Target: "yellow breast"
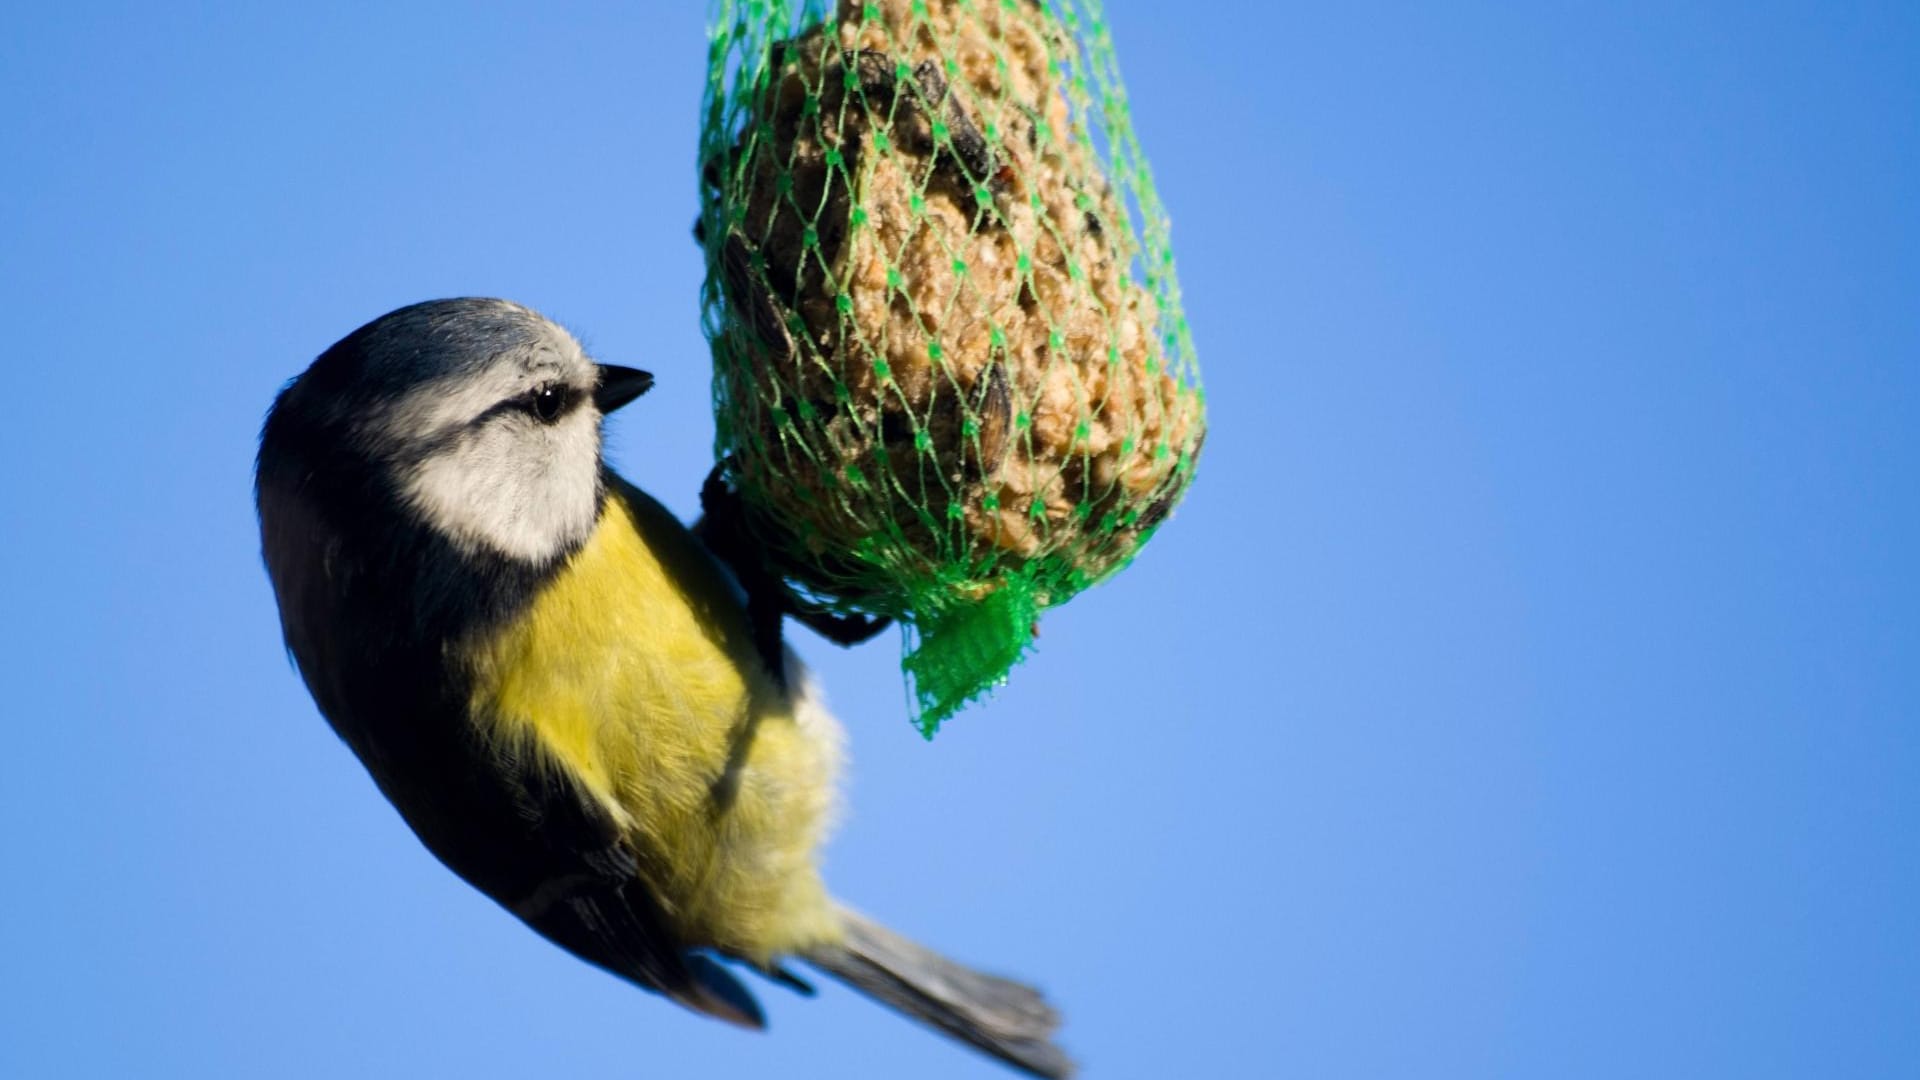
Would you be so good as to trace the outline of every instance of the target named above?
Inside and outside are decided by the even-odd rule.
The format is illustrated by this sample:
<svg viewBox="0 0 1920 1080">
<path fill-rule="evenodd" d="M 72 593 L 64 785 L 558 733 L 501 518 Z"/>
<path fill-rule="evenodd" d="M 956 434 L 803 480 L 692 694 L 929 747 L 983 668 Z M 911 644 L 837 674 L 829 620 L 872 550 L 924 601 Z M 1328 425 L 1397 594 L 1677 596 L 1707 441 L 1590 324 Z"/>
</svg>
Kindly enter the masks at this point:
<svg viewBox="0 0 1920 1080">
<path fill-rule="evenodd" d="M 695 538 L 659 504 L 635 489 L 618 484 L 592 537 L 519 619 L 468 649 L 476 674 L 473 713 L 503 755 L 534 755 L 568 772 L 609 808 L 631 838 L 657 896 L 684 940 L 762 959 L 834 936 L 838 931 L 813 864 L 834 798 L 835 746 L 830 719 L 797 718 L 794 704 L 771 681 L 753 650 L 745 615 L 725 579 Z"/>
</svg>

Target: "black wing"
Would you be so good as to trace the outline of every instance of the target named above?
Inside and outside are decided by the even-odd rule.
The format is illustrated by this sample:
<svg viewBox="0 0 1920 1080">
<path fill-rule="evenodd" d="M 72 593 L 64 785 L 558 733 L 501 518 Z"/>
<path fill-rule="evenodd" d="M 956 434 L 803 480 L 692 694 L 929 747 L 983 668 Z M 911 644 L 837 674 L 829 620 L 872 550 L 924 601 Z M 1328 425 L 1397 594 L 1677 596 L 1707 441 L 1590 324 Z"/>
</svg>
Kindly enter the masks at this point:
<svg viewBox="0 0 1920 1080">
<path fill-rule="evenodd" d="M 454 872 L 581 959 L 702 1013 L 745 1026 L 763 1026 L 762 1014 L 750 994 L 727 971 L 674 938 L 641 873 L 640 862 L 605 807 L 557 767 L 532 753 L 515 756 L 485 742 L 467 716 L 470 684 L 446 645 L 531 599 L 541 582 L 499 579 L 512 568 L 477 568 L 440 539 L 423 531 L 362 537 L 352 524 L 328 520 L 302 489 L 311 474 L 263 457 L 260 494 L 264 554 L 280 605 L 287 643 L 321 711 L 427 848 Z M 380 559 L 375 553 L 411 550 L 418 559 Z"/>
</svg>

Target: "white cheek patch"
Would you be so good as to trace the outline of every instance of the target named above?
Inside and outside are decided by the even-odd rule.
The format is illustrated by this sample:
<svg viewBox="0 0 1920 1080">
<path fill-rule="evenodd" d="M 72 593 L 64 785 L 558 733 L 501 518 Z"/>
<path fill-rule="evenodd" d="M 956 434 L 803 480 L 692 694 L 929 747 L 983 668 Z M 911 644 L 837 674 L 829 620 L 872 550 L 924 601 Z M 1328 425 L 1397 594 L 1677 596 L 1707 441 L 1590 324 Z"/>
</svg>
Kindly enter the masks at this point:
<svg viewBox="0 0 1920 1080">
<path fill-rule="evenodd" d="M 548 427 L 519 414 L 498 414 L 459 434 L 420 461 L 401 470 L 402 496 L 430 523 L 465 550 L 491 552 L 531 562 L 545 561 L 586 541 L 595 525 L 598 507 L 599 438 L 595 414 L 589 409 L 578 409 L 559 423 Z"/>
</svg>

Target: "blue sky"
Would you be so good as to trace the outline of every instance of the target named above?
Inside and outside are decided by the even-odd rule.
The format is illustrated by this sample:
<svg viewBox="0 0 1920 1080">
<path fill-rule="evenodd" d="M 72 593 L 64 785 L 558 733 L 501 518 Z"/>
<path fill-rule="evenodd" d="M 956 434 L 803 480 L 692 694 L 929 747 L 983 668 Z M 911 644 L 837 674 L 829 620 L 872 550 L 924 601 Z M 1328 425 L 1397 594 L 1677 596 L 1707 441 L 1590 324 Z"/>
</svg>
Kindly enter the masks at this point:
<svg viewBox="0 0 1920 1080">
<path fill-rule="evenodd" d="M 1211 405 L 1212 433 L 1192 496 L 1130 571 L 1047 616 L 1039 649 L 1001 694 L 924 744 L 906 721 L 895 637 L 849 653 L 803 638 L 852 734 L 851 814 L 827 861 L 840 895 L 953 955 L 1041 981 L 1068 1012 L 1067 1042 L 1094 1077 L 1911 1076 L 1920 1060 L 1920 499 L 1920 9 L 1908 4 L 1184 5 L 1108 0 L 1119 56 L 1166 205 Z M 835 987 L 809 1002 L 767 989 L 773 1031 L 756 1038 L 696 1020 L 549 947 L 427 857 L 319 718 L 285 659 L 259 559 L 248 484 L 257 426 L 276 387 L 347 329 L 405 302 L 451 294 L 507 295 L 561 318 L 604 359 L 654 370 L 659 387 L 613 425 L 610 451 L 629 477 L 691 515 L 712 429 L 691 224 L 703 9 L 695 1 L 629 5 L 44 5 L 12 15 L 0 52 L 0 281 L 14 317 L 4 360 L 13 394 L 0 430 L 0 656 L 9 742 L 0 797 L 8 887 L 0 901 L 0 1075 L 990 1077 L 994 1069 Z"/>
</svg>

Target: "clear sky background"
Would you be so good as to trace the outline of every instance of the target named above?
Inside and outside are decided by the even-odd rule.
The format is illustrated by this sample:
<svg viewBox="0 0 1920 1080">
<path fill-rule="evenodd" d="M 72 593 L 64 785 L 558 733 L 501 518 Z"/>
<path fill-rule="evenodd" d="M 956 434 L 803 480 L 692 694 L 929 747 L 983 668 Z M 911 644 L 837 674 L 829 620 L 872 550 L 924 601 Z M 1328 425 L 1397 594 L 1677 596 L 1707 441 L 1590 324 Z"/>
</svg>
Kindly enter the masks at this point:
<svg viewBox="0 0 1920 1080">
<path fill-rule="evenodd" d="M 1920 1073 L 1920 14 L 1914 4 L 1182 4 L 1108 0 L 1119 54 L 1167 208 L 1211 405 L 1212 435 L 1190 498 L 1130 571 L 1046 617 L 1039 650 L 1001 694 L 924 744 L 906 720 L 895 636 L 848 654 L 798 632 L 852 733 L 851 812 L 827 863 L 838 893 L 954 956 L 1040 981 L 1068 1013 L 1065 1039 L 1093 1077 L 1893 1077 Z M 772 1032 L 752 1037 L 687 1015 L 543 943 L 428 857 L 317 715 L 282 651 L 249 496 L 256 430 L 275 389 L 345 331 L 404 302 L 462 293 L 515 297 L 575 327 L 601 358 L 654 370 L 659 387 L 612 425 L 610 451 L 626 474 L 688 516 L 711 453 L 707 352 L 697 324 L 694 148 L 704 52 L 701 2 L 616 4 L 47 4 L 11 12 L 0 40 L 0 295 L 7 297 L 0 455 L 0 672 L 7 753 L 0 760 L 0 1076 L 978 1077 L 995 1068 L 831 985 L 813 1002 L 766 987 Z"/>
</svg>

